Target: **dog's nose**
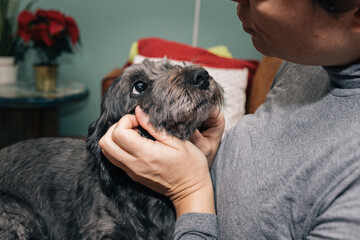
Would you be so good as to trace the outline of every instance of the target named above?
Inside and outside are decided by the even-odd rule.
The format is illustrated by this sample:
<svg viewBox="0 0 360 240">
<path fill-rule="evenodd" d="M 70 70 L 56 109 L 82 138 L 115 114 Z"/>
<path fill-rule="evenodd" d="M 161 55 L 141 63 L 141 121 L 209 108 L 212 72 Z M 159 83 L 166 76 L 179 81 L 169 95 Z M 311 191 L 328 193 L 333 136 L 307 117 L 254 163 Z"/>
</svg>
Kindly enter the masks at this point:
<svg viewBox="0 0 360 240">
<path fill-rule="evenodd" d="M 193 71 L 191 75 L 188 80 L 188 82 L 189 84 L 198 86 L 201 89 L 207 89 L 210 83 L 209 82 L 209 76 L 208 72 L 204 69 L 198 69 L 194 71 Z"/>
</svg>

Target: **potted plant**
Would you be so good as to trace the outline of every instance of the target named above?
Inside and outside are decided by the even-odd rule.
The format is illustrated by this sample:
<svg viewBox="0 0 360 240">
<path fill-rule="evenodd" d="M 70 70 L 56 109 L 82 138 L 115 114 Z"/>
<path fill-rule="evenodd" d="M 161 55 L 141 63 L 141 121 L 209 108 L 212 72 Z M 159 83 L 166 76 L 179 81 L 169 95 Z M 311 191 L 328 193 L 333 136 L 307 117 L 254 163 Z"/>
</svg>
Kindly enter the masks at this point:
<svg viewBox="0 0 360 240">
<path fill-rule="evenodd" d="M 59 11 L 38 9 L 34 14 L 27 10 L 22 11 L 19 15 L 18 20 L 18 29 L 17 34 L 22 40 L 22 44 L 28 47 L 34 48 L 37 54 L 38 61 L 34 66 L 35 79 L 38 90 L 47 92 L 55 90 L 58 65 L 58 58 L 64 53 L 73 53 L 73 47 L 79 43 L 79 30 L 75 21 L 72 17 L 66 16 Z"/>
<path fill-rule="evenodd" d="M 0 83 L 15 83 L 17 76 L 17 67 L 16 62 L 22 58 L 22 53 L 25 51 L 18 45 L 19 39 L 16 35 L 15 31 L 16 27 L 16 19 L 21 0 L 0 0 Z M 30 1 L 24 9 L 29 9 L 34 2 L 35 1 Z"/>
</svg>

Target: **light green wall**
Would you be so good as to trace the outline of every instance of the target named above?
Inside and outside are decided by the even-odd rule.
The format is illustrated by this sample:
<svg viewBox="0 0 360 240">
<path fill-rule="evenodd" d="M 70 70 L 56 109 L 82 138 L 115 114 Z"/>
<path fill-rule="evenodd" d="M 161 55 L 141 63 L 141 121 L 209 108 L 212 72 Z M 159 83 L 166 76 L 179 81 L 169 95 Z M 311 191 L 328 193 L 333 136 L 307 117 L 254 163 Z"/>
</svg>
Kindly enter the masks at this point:
<svg viewBox="0 0 360 240">
<path fill-rule="evenodd" d="M 101 90 L 101 79 L 114 68 L 123 65 L 126 61 L 131 43 L 140 38 L 154 36 L 185 43 L 191 45 L 195 0 L 39 0 L 33 8 L 56 9 L 74 17 L 79 26 L 82 44 L 76 51 L 75 55 L 63 55 L 60 59 L 59 79 L 73 79 L 84 83 L 90 91 L 90 96 L 86 101 L 68 106 L 60 107 L 60 134 L 70 136 L 85 136 L 87 132 L 87 126 L 98 117 L 100 112 Z M 250 38 L 242 29 L 241 24 L 236 15 L 236 3 L 226 0 L 202 0 L 198 45 L 205 48 L 222 44 L 226 45 L 235 57 L 246 59 L 260 59 L 261 55 L 253 48 Z"/>
</svg>

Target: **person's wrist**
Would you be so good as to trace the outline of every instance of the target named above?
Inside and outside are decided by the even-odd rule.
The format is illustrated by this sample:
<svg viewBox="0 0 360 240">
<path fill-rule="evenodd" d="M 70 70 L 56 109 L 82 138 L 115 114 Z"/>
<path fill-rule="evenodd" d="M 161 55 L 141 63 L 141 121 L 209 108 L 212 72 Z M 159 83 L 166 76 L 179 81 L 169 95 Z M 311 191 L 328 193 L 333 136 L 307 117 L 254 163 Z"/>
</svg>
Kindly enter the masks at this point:
<svg viewBox="0 0 360 240">
<path fill-rule="evenodd" d="M 199 213 L 203 213 L 216 214 L 215 208 L 213 187 L 209 174 L 206 179 L 200 183 L 190 188 L 186 189 L 179 194 L 177 194 L 169 198 L 172 200 L 172 201 L 176 211 L 176 216 L 177 218 L 186 213 L 194 212 Z"/>
</svg>

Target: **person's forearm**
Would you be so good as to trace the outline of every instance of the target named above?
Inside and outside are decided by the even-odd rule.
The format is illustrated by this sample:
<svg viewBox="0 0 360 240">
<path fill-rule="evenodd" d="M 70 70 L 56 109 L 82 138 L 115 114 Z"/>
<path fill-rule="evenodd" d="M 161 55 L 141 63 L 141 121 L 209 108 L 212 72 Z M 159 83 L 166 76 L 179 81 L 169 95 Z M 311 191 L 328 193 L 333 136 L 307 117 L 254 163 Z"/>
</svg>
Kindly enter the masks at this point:
<svg viewBox="0 0 360 240">
<path fill-rule="evenodd" d="M 176 210 L 176 214 L 177 218 L 186 213 L 194 212 L 195 213 L 203 213 L 216 214 L 214 200 L 213 186 L 209 175 L 208 179 L 204 180 L 203 185 L 188 191 L 190 192 L 185 196 L 180 196 L 172 198 L 173 203 Z"/>
</svg>

